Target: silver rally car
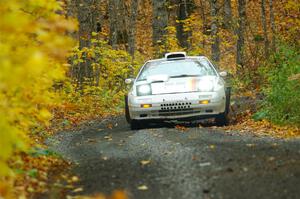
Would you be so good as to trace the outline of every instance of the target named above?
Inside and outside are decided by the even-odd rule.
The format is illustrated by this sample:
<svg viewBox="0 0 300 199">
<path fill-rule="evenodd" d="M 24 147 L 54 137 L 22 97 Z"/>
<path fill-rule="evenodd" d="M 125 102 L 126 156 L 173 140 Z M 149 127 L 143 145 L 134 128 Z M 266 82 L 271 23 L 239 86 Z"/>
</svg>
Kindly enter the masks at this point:
<svg viewBox="0 0 300 199">
<path fill-rule="evenodd" d="M 136 129 L 143 128 L 146 123 L 168 120 L 197 120 L 205 118 L 215 118 L 217 125 L 226 125 L 228 122 L 228 115 L 230 100 L 230 87 L 227 87 L 223 78 L 228 74 L 225 72 L 218 72 L 212 63 L 205 56 L 187 56 L 185 52 L 166 53 L 165 58 L 147 61 L 141 68 L 136 79 L 125 79 L 126 84 L 132 85 L 128 94 L 125 98 L 125 106 L 126 120 L 130 123 L 131 129 Z"/>
</svg>

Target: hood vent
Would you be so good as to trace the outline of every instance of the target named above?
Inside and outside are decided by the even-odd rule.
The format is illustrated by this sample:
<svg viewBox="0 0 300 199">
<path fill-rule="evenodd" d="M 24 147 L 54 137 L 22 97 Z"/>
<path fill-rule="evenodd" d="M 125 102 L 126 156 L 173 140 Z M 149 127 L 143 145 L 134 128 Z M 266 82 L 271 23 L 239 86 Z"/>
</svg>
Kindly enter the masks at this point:
<svg viewBox="0 0 300 199">
<path fill-rule="evenodd" d="M 168 59 L 184 59 L 186 56 L 186 52 L 171 52 L 173 53 L 169 53 L 165 54 L 165 58 Z"/>
</svg>

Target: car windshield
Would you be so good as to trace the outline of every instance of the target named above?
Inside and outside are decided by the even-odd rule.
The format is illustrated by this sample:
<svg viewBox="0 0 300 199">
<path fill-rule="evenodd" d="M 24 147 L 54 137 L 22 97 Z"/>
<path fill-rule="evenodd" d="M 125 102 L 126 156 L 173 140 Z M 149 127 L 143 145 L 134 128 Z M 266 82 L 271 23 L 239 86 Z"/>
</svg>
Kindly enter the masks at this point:
<svg viewBox="0 0 300 199">
<path fill-rule="evenodd" d="M 146 80 L 148 76 L 161 75 L 167 75 L 171 78 L 189 77 L 194 76 L 215 76 L 216 74 L 215 70 L 213 69 L 211 65 L 208 61 L 203 59 L 204 60 L 197 61 L 199 60 L 184 60 L 164 61 L 150 62 L 146 64 L 139 76 L 137 80 L 140 81 Z"/>
</svg>

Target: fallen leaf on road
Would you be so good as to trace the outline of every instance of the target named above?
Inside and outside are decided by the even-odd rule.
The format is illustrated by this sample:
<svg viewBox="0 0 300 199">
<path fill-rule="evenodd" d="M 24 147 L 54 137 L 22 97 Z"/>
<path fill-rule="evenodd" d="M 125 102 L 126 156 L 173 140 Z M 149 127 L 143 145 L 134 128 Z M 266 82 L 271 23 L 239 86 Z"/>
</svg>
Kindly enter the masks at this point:
<svg viewBox="0 0 300 199">
<path fill-rule="evenodd" d="M 150 163 L 152 161 L 150 160 L 143 160 L 139 162 L 143 165 L 146 165 Z"/>
<path fill-rule="evenodd" d="M 74 193 L 82 192 L 84 190 L 82 189 L 84 188 L 80 187 L 73 190 Z"/>
<path fill-rule="evenodd" d="M 270 157 L 269 156 L 268 161 L 274 161 L 275 159 L 275 157 Z"/>
<path fill-rule="evenodd" d="M 206 162 L 204 163 L 200 163 L 199 166 L 201 167 L 210 166 L 212 164 L 210 162 Z"/>
<path fill-rule="evenodd" d="M 185 127 L 180 125 L 176 125 L 175 128 L 180 131 L 186 131 L 188 129 Z"/>
<path fill-rule="evenodd" d="M 95 143 L 97 141 L 94 139 L 88 139 L 87 142 L 91 143 Z"/>
<path fill-rule="evenodd" d="M 112 199 L 128 199 L 128 197 L 126 193 L 127 192 L 125 192 L 121 190 L 116 190 L 118 191 L 114 191 L 112 195 L 110 195 L 112 196 L 108 198 Z M 103 198 L 104 199 L 107 198 L 103 196 Z M 96 198 L 98 199 L 102 199 L 102 198 Z"/>
<path fill-rule="evenodd" d="M 79 180 L 80 179 L 76 176 L 73 176 L 71 179 L 72 182 L 78 182 Z"/>
<path fill-rule="evenodd" d="M 273 147 L 278 147 L 278 144 L 277 143 L 273 143 L 272 146 Z"/>
<path fill-rule="evenodd" d="M 109 141 L 112 141 L 112 136 L 110 135 L 106 136 L 103 138 Z"/>
<path fill-rule="evenodd" d="M 198 159 L 197 156 L 193 155 L 192 158 L 192 160 L 197 160 Z"/>
<path fill-rule="evenodd" d="M 138 187 L 138 190 L 144 190 L 142 191 L 148 190 L 148 187 L 146 185 L 142 185 Z"/>
<path fill-rule="evenodd" d="M 27 191 L 32 193 L 33 191 L 34 193 L 34 188 L 30 186 L 30 187 L 27 188 Z"/>
<path fill-rule="evenodd" d="M 101 158 L 104 160 L 108 160 L 108 157 L 105 156 Z"/>
<path fill-rule="evenodd" d="M 113 124 L 109 123 L 107 126 L 108 129 L 112 129 L 113 128 Z"/>
<path fill-rule="evenodd" d="M 247 172 L 248 170 L 247 166 L 246 168 L 245 166 L 243 169 L 244 172 Z"/>
</svg>

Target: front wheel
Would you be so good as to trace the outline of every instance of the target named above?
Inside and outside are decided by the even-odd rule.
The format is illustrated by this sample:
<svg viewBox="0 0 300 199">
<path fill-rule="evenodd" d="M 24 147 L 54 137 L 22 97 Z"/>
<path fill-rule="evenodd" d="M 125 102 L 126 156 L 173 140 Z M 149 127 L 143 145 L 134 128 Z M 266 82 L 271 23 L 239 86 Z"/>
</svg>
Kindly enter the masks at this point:
<svg viewBox="0 0 300 199">
<path fill-rule="evenodd" d="M 131 120 L 130 124 L 131 130 L 137 130 L 141 129 L 146 126 L 146 123 L 142 121 L 136 120 Z"/>
<path fill-rule="evenodd" d="M 225 126 L 229 124 L 229 117 L 230 103 L 231 93 L 231 89 L 232 88 L 228 87 L 226 89 L 226 99 L 225 108 L 225 112 L 220 114 L 215 117 L 215 121 L 218 127 L 219 126 Z"/>
<path fill-rule="evenodd" d="M 218 127 L 219 126 L 225 126 L 229 124 L 229 118 L 227 113 L 225 112 L 223 113 L 222 113 L 218 115 L 215 117 L 215 121 Z"/>
<path fill-rule="evenodd" d="M 126 120 L 130 125 L 131 121 L 129 110 L 128 101 L 128 97 L 129 96 L 125 95 L 125 116 Z"/>
</svg>

